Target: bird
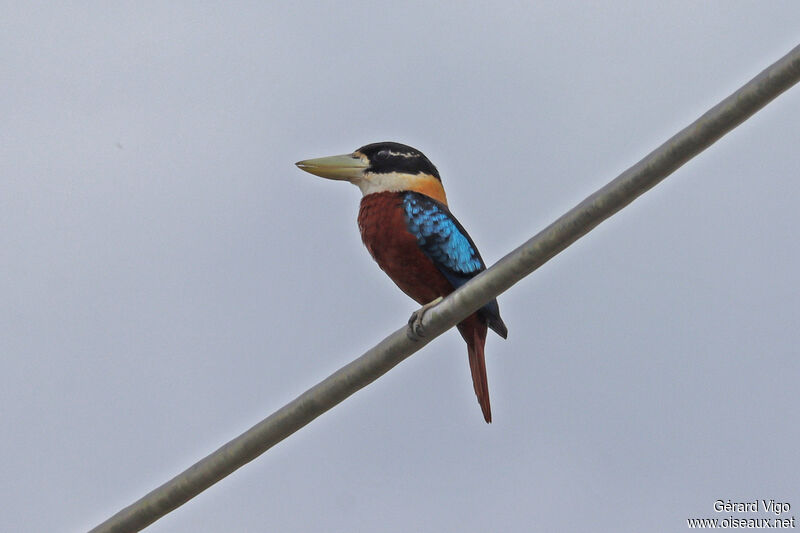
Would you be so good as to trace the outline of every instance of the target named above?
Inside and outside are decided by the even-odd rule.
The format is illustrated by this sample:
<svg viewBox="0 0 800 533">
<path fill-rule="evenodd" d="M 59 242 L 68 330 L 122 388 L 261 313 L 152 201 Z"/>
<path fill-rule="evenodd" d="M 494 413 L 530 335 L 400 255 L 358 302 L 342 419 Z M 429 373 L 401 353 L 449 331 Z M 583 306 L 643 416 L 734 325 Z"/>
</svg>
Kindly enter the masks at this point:
<svg viewBox="0 0 800 533">
<path fill-rule="evenodd" d="M 400 289 L 423 307 L 411 316 L 409 327 L 420 334 L 421 319 L 426 310 L 485 269 L 485 264 L 471 237 L 450 211 L 439 172 L 432 162 L 418 149 L 395 142 L 380 142 L 365 145 L 351 153 L 300 161 L 295 164 L 302 170 L 327 179 L 347 181 L 357 186 L 362 192 L 358 220 L 362 241 L 375 261 Z M 484 351 L 488 328 L 506 339 L 508 330 L 500 315 L 498 302 L 494 299 L 456 325 L 466 344 L 474 389 L 486 423 L 492 420 Z"/>
</svg>

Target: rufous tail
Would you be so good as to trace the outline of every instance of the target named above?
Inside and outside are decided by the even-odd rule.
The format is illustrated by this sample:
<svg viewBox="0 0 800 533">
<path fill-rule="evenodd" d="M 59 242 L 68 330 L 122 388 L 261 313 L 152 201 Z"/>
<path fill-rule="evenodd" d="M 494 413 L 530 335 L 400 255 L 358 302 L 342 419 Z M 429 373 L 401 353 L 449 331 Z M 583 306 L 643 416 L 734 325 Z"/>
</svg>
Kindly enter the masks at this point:
<svg viewBox="0 0 800 533">
<path fill-rule="evenodd" d="M 475 392 L 486 422 L 491 423 L 492 419 L 484 353 L 487 331 L 487 325 L 475 315 L 472 315 L 458 325 L 458 329 L 467 343 L 470 368 Z"/>
</svg>

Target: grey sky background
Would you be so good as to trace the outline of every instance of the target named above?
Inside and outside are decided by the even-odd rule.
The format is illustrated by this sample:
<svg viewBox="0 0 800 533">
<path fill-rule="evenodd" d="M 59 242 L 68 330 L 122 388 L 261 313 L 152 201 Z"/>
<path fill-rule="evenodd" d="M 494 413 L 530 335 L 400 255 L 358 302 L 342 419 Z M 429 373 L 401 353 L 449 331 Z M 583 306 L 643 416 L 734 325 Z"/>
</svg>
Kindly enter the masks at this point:
<svg viewBox="0 0 800 533">
<path fill-rule="evenodd" d="M 468 230 L 488 263 L 493 263 L 792 48 L 800 39 L 800 3 L 788 2 L 547 3 L 113 3 L 89 7 L 5 2 L 0 33 L 0 222 L 0 425 L 2 531 L 78 531 L 90 528 L 234 437 L 402 325 L 416 307 L 374 264 L 361 244 L 355 221 L 360 194 L 356 188 L 303 174 L 292 165 L 300 159 L 347 152 L 372 141 L 395 140 L 420 148 L 439 167 L 453 211 Z M 797 87 L 498 299 L 510 338 L 491 336 L 486 346 L 494 423 L 486 426 L 474 396 L 463 341 L 451 331 L 380 380 L 147 530 L 178 532 L 215 531 L 683 531 L 688 517 L 730 517 L 713 511 L 714 500 L 777 499 L 800 517 L 798 430 L 799 256 L 800 92 Z"/>
</svg>

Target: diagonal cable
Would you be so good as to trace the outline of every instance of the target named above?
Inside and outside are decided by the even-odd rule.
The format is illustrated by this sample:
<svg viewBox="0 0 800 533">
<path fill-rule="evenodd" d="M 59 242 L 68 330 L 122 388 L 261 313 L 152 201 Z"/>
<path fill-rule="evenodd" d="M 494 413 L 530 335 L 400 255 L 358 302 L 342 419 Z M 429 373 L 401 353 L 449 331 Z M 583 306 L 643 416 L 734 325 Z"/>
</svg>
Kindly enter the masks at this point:
<svg viewBox="0 0 800 533">
<path fill-rule="evenodd" d="M 609 217 L 633 201 L 800 80 L 800 45 L 783 57 L 612 181 L 591 195 L 539 233 L 453 293 L 425 314 L 423 323 L 427 336 L 413 340 L 407 337 L 405 327 L 395 331 L 374 347 L 245 432 L 93 529 L 90 533 L 139 531 L 189 500 L 261 454 L 346 398 L 372 382 L 432 340 L 532 272 Z"/>
</svg>

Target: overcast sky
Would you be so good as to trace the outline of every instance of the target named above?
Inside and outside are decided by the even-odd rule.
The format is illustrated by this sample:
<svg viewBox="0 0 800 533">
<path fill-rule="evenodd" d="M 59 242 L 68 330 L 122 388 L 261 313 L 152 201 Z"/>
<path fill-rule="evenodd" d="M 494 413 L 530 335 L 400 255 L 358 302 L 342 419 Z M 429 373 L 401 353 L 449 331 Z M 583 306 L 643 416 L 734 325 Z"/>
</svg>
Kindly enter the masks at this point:
<svg viewBox="0 0 800 533">
<path fill-rule="evenodd" d="M 721 2 L 287 3 L 117 2 L 84 6 L 4 2 L 0 36 L 0 357 L 2 531 L 81 531 L 92 527 L 239 434 L 401 326 L 417 306 L 385 277 L 362 246 L 355 221 L 361 193 L 349 184 L 322 180 L 293 167 L 301 159 L 348 152 L 372 141 L 395 140 L 421 149 L 439 167 L 453 211 L 491 264 L 636 161 L 800 42 L 800 3 L 787 2 Z M 486 349 L 494 424 L 484 423 L 472 389 L 464 342 L 451 331 L 370 386 L 151 527 L 154 532 L 249 531 L 309 532 L 684 531 L 690 517 L 765 517 L 769 514 L 714 513 L 714 500 L 785 500 L 800 519 L 799 310 L 800 89 L 795 87 L 655 188 L 499 298 L 509 337 L 490 335 Z"/>
</svg>

